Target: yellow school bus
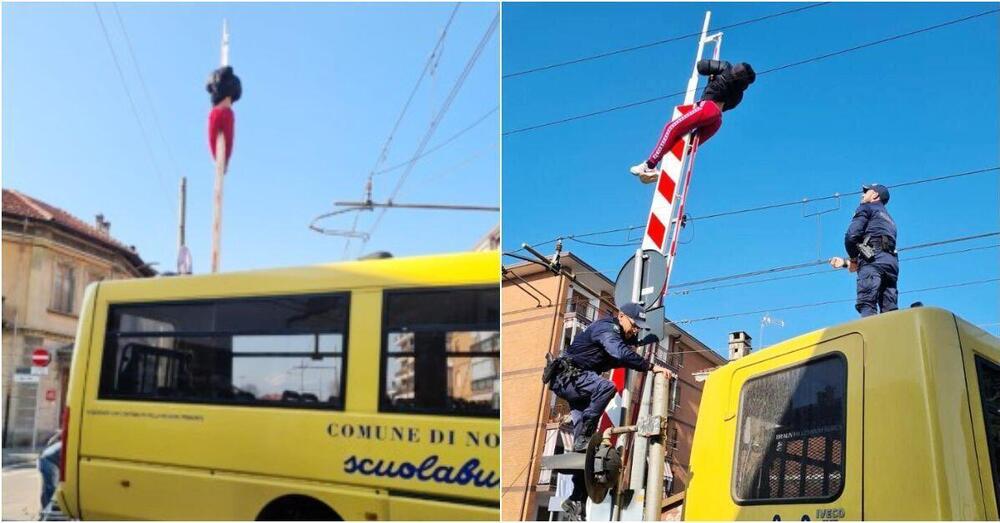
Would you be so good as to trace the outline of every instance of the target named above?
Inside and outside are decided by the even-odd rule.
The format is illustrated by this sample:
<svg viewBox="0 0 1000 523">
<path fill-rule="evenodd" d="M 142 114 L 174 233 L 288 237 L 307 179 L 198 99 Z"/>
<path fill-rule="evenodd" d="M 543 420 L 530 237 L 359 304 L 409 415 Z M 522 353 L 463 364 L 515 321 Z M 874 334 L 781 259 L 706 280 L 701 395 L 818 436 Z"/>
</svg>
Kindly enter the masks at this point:
<svg viewBox="0 0 1000 523">
<path fill-rule="evenodd" d="M 687 520 L 996 520 L 1000 454 L 1000 340 L 943 309 L 913 308 L 855 321 L 803 335 L 732 362 L 712 372 L 706 382 L 692 448 L 690 481 L 683 510 Z"/>
<path fill-rule="evenodd" d="M 64 418 L 64 464 L 58 493 L 60 505 L 73 517 L 82 519 L 239 520 L 499 520 L 499 255 L 489 252 L 338 263 L 311 267 L 97 283 L 87 288 L 77 336 Z"/>
</svg>

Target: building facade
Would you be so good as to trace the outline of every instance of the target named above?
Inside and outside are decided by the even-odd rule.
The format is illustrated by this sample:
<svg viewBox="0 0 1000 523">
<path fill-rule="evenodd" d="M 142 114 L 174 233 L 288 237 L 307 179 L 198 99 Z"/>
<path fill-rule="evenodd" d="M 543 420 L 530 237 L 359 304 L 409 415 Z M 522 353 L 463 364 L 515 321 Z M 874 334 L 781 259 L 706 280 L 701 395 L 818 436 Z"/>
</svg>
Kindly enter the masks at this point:
<svg viewBox="0 0 1000 523">
<path fill-rule="evenodd" d="M 541 378 L 546 352 L 556 355 L 571 342 L 574 336 L 597 319 L 611 314 L 614 284 L 581 259 L 565 252 L 559 260 L 565 271 L 574 275 L 581 286 L 564 275 L 555 275 L 536 263 L 523 263 L 505 268 L 502 287 L 502 331 L 504 350 L 502 358 L 502 396 L 503 466 L 502 515 L 504 520 L 561 520 L 562 513 L 553 511 L 562 499 L 555 496 L 557 476 L 540 468 L 541 457 L 559 453 L 571 445 L 568 405 L 542 386 Z M 674 370 L 679 378 L 672 381 L 665 475 L 665 503 L 686 488 L 691 445 L 703 384 L 695 376 L 725 363 L 724 358 L 677 326 L 666 324 L 666 338 L 657 346 L 656 362 Z M 676 511 L 664 511 L 664 518 L 673 517 Z"/>
<path fill-rule="evenodd" d="M 3 335 L 2 356 L 3 418 L 3 444 L 4 448 L 31 446 L 34 439 L 38 445 L 58 428 L 59 416 L 64 402 L 73 345 L 84 289 L 91 283 L 103 280 L 152 276 L 156 273 L 140 258 L 136 250 L 113 239 L 109 234 L 110 224 L 99 214 L 92 226 L 60 209 L 16 191 L 2 189 Z M 48 353 L 51 361 L 47 366 L 32 371 L 32 353 L 40 348 Z"/>
</svg>

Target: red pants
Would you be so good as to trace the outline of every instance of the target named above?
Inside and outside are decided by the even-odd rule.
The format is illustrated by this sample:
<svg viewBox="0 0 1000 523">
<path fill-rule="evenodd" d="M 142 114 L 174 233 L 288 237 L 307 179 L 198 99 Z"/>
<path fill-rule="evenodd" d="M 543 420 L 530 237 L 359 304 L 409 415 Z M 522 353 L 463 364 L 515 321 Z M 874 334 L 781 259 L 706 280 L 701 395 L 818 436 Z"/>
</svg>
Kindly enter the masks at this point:
<svg viewBox="0 0 1000 523">
<path fill-rule="evenodd" d="M 647 161 L 648 166 L 653 167 L 658 164 L 666 152 L 672 149 L 676 142 L 693 131 L 698 131 L 699 141 L 702 145 L 717 132 L 722 124 L 722 114 L 715 102 L 705 100 L 697 103 L 694 109 L 667 124 L 663 130 L 660 139 Z"/>
</svg>

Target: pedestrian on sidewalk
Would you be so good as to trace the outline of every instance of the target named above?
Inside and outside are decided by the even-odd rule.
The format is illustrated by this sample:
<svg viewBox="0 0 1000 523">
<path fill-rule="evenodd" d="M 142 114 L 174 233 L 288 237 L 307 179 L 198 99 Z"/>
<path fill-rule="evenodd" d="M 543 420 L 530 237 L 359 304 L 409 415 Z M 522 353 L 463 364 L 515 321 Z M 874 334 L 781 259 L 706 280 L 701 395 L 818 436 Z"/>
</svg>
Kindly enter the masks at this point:
<svg viewBox="0 0 1000 523">
<path fill-rule="evenodd" d="M 62 450 L 61 431 L 57 431 L 46 443 L 46 447 L 39 456 L 37 465 L 42 477 L 41 510 L 43 513 L 48 509 L 55 491 L 56 486 L 59 480 L 59 466 Z"/>
<path fill-rule="evenodd" d="M 744 62 L 734 65 L 726 61 L 716 60 L 700 60 L 697 64 L 698 74 L 710 77 L 701 98 L 689 112 L 666 124 L 656 145 L 646 161 L 632 167 L 630 171 L 644 183 L 654 183 L 658 178 L 657 166 L 667 151 L 671 150 L 680 139 L 693 132 L 697 132 L 700 143 L 705 143 L 718 131 L 722 124 L 722 112 L 735 108 L 742 100 L 744 91 L 755 81 L 756 75 L 750 64 Z"/>
</svg>

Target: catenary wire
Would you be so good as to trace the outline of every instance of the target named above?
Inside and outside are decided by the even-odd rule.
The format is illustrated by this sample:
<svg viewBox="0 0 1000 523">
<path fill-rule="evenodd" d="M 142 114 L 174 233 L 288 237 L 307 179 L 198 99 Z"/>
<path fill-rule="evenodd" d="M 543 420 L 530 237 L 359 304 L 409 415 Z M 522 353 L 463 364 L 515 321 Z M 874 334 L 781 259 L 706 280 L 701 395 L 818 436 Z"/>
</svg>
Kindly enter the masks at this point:
<svg viewBox="0 0 1000 523">
<path fill-rule="evenodd" d="M 135 69 L 143 93 L 152 115 L 153 123 L 166 150 L 168 158 L 175 172 L 182 177 L 182 172 L 175 158 L 172 148 L 167 140 L 163 131 L 155 105 L 150 94 L 132 44 L 131 39 L 119 10 L 117 3 L 112 3 L 116 17 L 126 42 L 130 57 Z"/>
<path fill-rule="evenodd" d="M 665 322 L 668 324 L 674 324 L 676 325 L 715 320 L 766 313 L 807 308 L 839 303 L 847 303 L 857 301 L 854 299 L 840 299 L 777 307 L 734 313 L 701 317 L 697 318 Z M 977 280 L 945 285 L 921 288 L 904 291 L 899 293 L 900 295 L 909 294 L 917 292 L 926 292 L 978 285 L 1000 281 L 1000 278 L 989 278 L 987 279 Z"/>
<path fill-rule="evenodd" d="M 578 58 L 536 67 L 503 75 L 504 79 L 516 77 L 604 58 L 616 55 L 654 47 L 699 36 L 703 33 L 698 31 L 690 33 L 671 37 L 663 39 Z M 713 33 L 759 22 L 830 4 L 832 2 L 820 2 L 742 21 L 709 29 L 709 33 Z"/>
<path fill-rule="evenodd" d="M 418 78 L 410 92 L 386 139 L 373 167 L 368 176 L 368 184 L 364 192 L 364 198 L 368 198 L 371 179 L 386 160 L 391 145 L 397 131 L 424 79 L 432 68 L 438 55 L 441 50 L 451 25 L 461 4 L 457 2 L 452 10 L 443 29 L 430 53 Z M 355 213 L 350 231 L 355 232 L 361 213 Z M 347 256 L 351 243 L 351 238 L 347 238 L 344 246 L 343 257 Z"/>
<path fill-rule="evenodd" d="M 669 296 L 686 296 L 695 293 L 720 289 L 738 287 L 788 279 L 794 279 L 822 274 L 834 274 L 840 271 L 835 269 L 825 269 L 798 274 L 779 276 L 755 280 L 747 282 L 738 282 L 712 286 L 708 287 L 700 287 L 678 291 L 669 291 L 664 295 Z M 905 261 L 910 262 L 925 259 L 990 249 L 999 248 L 1000 243 L 982 246 L 912 257 L 901 257 L 899 261 Z"/>
<path fill-rule="evenodd" d="M 448 145 L 483 122 L 489 117 L 500 110 L 498 105 L 475 120 L 435 146 L 431 147 L 420 155 L 412 157 L 404 161 L 373 173 L 376 175 L 385 174 L 402 168 L 413 162 L 417 161 L 435 152 Z"/>
<path fill-rule="evenodd" d="M 991 10 L 925 27 L 912 31 L 895 35 L 832 52 L 770 68 L 757 73 L 759 76 L 811 63 L 825 59 L 893 41 L 948 26 L 968 21 L 984 16 L 997 13 L 1000 9 Z M 687 94 L 689 90 L 677 92 L 633 102 L 618 105 L 599 110 L 532 125 L 503 132 L 502 136 L 507 136 L 536 130 L 596 116 L 647 104 Z M 697 88 L 690 91 L 695 92 Z"/>
<path fill-rule="evenodd" d="M 497 12 L 466 64 L 439 110 L 435 115 L 430 126 L 419 144 L 414 157 L 419 157 L 424 151 L 429 141 L 451 106 L 493 34 L 498 27 L 500 14 Z M 390 202 L 395 199 L 416 164 L 416 159 L 409 163 L 397 182 L 388 199 Z M 362 248 L 366 245 L 382 221 L 387 209 L 383 208 L 379 213 L 371 227 L 368 231 L 366 239 L 362 241 Z"/>
<path fill-rule="evenodd" d="M 681 283 L 673 286 L 674 289 L 696 286 L 705 284 L 744 278 L 811 267 L 828 263 L 828 260 L 817 260 L 813 261 L 770 268 L 730 275 L 716 277 L 700 280 Z M 959 237 L 913 245 L 897 249 L 897 252 L 903 252 L 937 246 L 968 241 L 990 237 L 1000 236 L 1000 231 L 993 231 L 995 232 L 984 233 Z"/>
<path fill-rule="evenodd" d="M 805 198 L 792 201 L 771 204 L 720 212 L 702 216 L 688 216 L 687 222 L 702 221 L 723 217 L 769 210 L 803 204 L 823 201 L 851 195 L 860 194 L 860 190 L 819 197 Z M 992 172 L 1000 171 L 1000 166 L 996 166 L 951 174 L 907 181 L 885 186 L 889 188 L 906 187 Z M 572 240 L 577 241 L 581 238 L 603 235 L 618 232 L 630 232 L 637 229 L 642 229 L 646 225 L 634 225 L 623 227 L 561 236 L 531 245 L 536 248 L 563 240 Z M 592 245 L 613 247 L 637 245 L 639 240 L 619 244 L 609 244 L 603 245 L 592 241 Z M 518 252 L 523 249 L 518 249 L 512 252 Z"/>
<path fill-rule="evenodd" d="M 857 301 L 853 299 L 847 299 L 831 300 L 786 306 L 765 308 L 757 310 L 708 316 L 674 321 L 666 320 L 664 324 L 679 325 L 757 314 L 806 308 L 839 303 L 848 303 Z M 925 292 L 978 285 L 1000 281 L 1000 277 L 950 284 L 914 289 L 900 292 L 901 295 L 917 292 Z M 552 306 L 546 305 L 539 307 L 530 307 L 522 309 L 503 311 L 504 316 L 524 312 L 570 304 L 570 299 L 556 301 Z"/>
<path fill-rule="evenodd" d="M 146 152 L 153 167 L 164 195 L 168 195 L 162 173 L 156 160 L 144 125 L 143 124 L 136 105 L 129 88 L 106 26 L 96 3 L 92 3 L 101 28 L 127 98 L 129 103 L 129 106 L 140 130 L 140 135 L 144 144 Z M 176 211 L 171 204 L 169 200 L 163 200 L 167 205 L 170 214 L 175 215 Z"/>
<path fill-rule="evenodd" d="M 767 268 L 742 273 L 719 276 L 699 280 L 680 283 L 673 285 L 672 289 L 695 287 L 702 285 L 757 276 L 806 268 L 827 264 L 829 260 L 817 260 L 800 263 Z M 911 245 L 897 249 L 897 252 L 903 252 L 987 238 L 1000 236 L 1000 230 L 990 232 L 951 238 Z M 581 271 L 574 274 L 604 274 L 599 271 Z M 512 253 L 504 253 L 509 257 Z M 756 283 L 756 281 L 748 283 Z"/>
</svg>

